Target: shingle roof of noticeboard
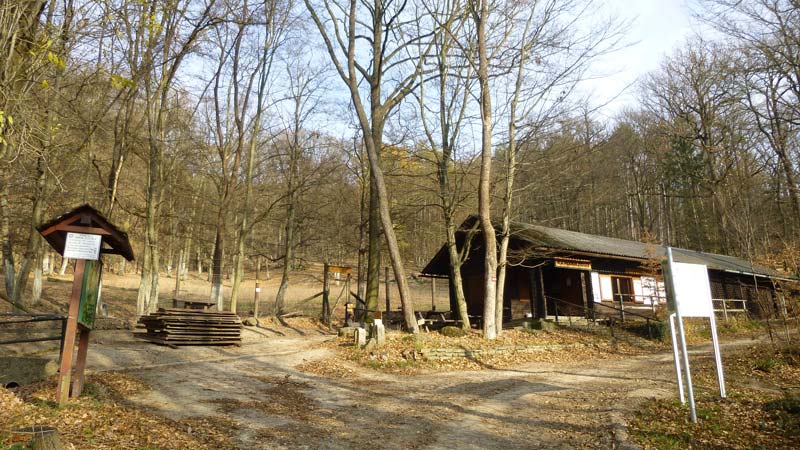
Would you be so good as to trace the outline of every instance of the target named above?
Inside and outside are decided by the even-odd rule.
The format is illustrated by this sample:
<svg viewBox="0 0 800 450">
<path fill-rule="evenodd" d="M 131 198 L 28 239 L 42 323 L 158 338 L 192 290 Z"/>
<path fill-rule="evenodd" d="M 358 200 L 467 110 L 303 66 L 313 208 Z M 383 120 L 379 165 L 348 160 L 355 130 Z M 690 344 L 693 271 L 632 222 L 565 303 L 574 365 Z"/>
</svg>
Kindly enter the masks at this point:
<svg viewBox="0 0 800 450">
<path fill-rule="evenodd" d="M 119 254 L 129 261 L 134 260 L 134 254 L 127 234 L 113 224 L 95 209 L 88 204 L 84 204 L 45 223 L 37 227 L 37 230 L 42 233 L 43 237 L 59 254 L 63 254 L 64 248 L 66 241 L 66 231 L 60 230 L 53 230 L 53 228 L 63 223 L 72 221 L 75 217 L 87 217 L 90 223 L 81 223 L 77 226 L 86 226 L 104 229 L 108 234 L 104 235 L 103 242 L 108 248 L 103 249 L 103 253 L 108 253 Z"/>
</svg>

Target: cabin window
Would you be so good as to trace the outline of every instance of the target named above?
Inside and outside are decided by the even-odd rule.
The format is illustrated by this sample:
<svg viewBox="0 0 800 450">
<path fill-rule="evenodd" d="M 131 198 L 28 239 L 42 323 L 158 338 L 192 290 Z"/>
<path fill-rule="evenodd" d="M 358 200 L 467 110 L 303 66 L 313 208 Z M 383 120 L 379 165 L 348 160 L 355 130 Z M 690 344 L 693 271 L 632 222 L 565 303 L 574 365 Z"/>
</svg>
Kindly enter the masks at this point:
<svg viewBox="0 0 800 450">
<path fill-rule="evenodd" d="M 652 277 L 646 277 L 641 277 L 641 282 L 643 299 L 645 304 L 659 304 L 664 297 L 663 293 L 664 289 L 663 284 Z"/>
<path fill-rule="evenodd" d="M 635 298 L 632 280 L 631 278 L 623 277 L 611 277 L 613 293 L 613 299 L 616 303 L 620 301 L 627 302 L 634 302 Z"/>
</svg>

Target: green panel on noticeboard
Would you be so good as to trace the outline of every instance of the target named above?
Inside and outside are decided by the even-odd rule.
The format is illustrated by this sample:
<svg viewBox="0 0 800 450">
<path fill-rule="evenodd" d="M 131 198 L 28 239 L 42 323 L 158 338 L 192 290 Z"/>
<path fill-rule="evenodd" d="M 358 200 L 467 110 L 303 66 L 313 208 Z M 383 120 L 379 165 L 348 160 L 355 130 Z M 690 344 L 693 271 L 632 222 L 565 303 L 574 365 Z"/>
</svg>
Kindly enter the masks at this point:
<svg viewBox="0 0 800 450">
<path fill-rule="evenodd" d="M 78 318 L 78 323 L 86 328 L 91 330 L 94 326 L 97 305 L 100 295 L 100 291 L 102 271 L 102 261 L 86 260 L 85 266 Z"/>
</svg>

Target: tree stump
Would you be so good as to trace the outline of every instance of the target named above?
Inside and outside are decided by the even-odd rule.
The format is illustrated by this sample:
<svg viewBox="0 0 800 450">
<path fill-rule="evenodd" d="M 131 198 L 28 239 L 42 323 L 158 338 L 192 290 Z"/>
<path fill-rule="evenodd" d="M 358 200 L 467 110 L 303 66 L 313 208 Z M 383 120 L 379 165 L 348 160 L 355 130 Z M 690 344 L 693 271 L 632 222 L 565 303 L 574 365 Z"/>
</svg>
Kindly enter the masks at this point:
<svg viewBox="0 0 800 450">
<path fill-rule="evenodd" d="M 30 441 L 29 445 L 32 450 L 64 450 L 65 448 L 60 439 L 59 433 L 55 428 L 40 426 L 33 426 L 14 430 L 12 433 L 30 436 Z"/>
</svg>

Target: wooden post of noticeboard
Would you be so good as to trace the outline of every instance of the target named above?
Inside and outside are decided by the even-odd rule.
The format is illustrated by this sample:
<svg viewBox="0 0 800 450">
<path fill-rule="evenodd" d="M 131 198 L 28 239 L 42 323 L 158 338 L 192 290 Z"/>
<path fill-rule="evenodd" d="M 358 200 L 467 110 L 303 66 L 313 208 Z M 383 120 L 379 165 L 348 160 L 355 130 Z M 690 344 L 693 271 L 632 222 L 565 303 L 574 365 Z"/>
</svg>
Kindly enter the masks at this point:
<svg viewBox="0 0 800 450">
<path fill-rule="evenodd" d="M 72 386 L 71 397 L 77 397 L 81 394 L 84 384 L 84 375 L 90 335 L 90 330 L 79 325 L 80 334 L 78 348 L 77 359 L 76 361 L 74 378 L 72 382 Z"/>
<path fill-rule="evenodd" d="M 83 279 L 85 264 L 85 260 L 76 260 L 73 284 L 69 306 L 65 337 L 57 388 L 57 400 L 60 406 L 66 403 L 70 393 L 70 383 L 72 372 L 72 367 L 74 347 L 77 329 L 77 319 L 83 283 Z"/>
<path fill-rule="evenodd" d="M 385 272 L 385 308 L 387 316 L 390 312 L 391 301 L 390 292 L 390 275 L 389 268 L 385 266 L 384 274 Z"/>
</svg>

